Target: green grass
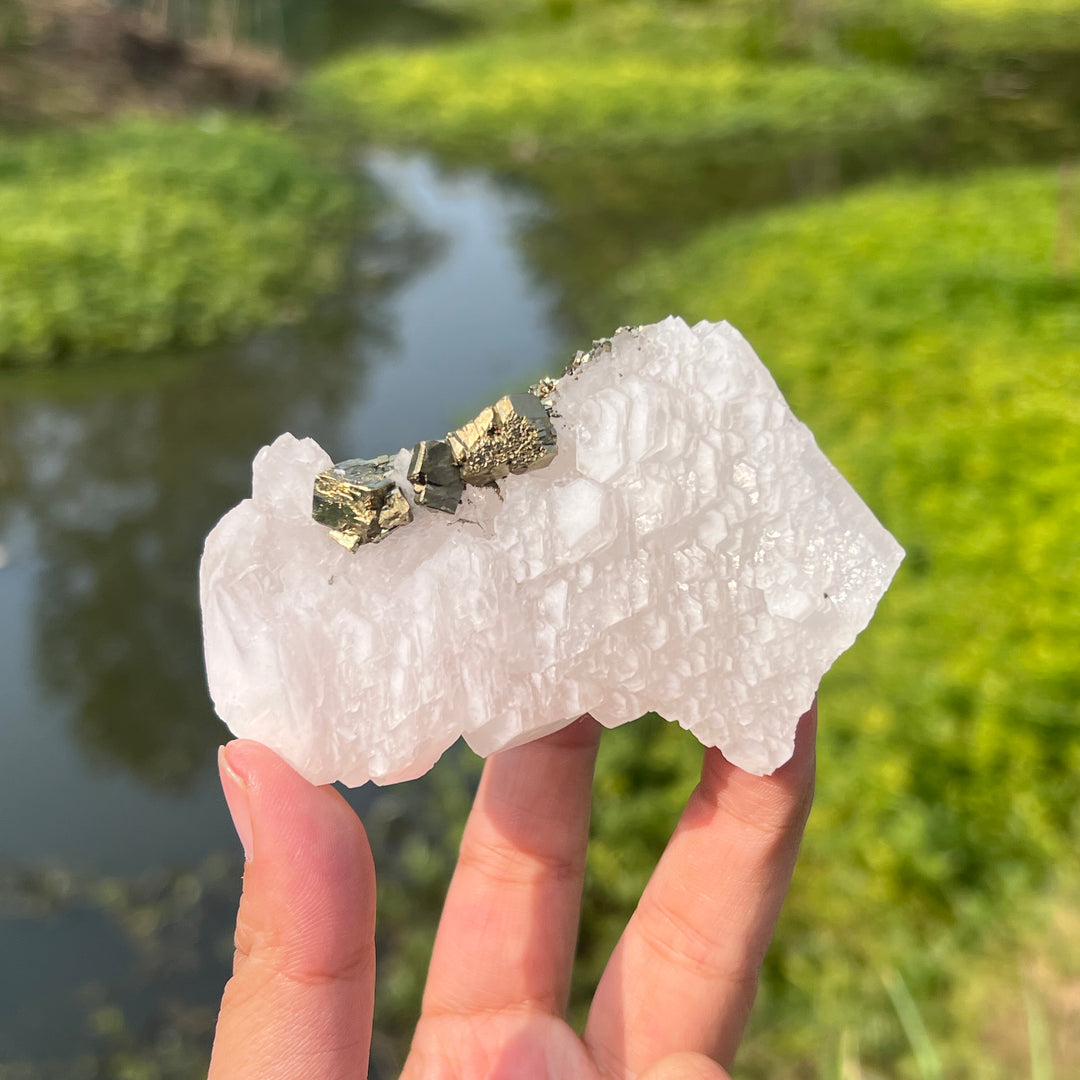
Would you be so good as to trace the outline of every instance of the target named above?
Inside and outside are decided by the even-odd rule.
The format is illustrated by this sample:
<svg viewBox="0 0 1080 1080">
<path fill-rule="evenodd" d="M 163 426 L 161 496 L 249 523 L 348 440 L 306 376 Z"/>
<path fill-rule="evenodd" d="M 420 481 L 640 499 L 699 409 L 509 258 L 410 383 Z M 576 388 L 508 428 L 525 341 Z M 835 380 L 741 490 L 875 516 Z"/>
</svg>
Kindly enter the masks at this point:
<svg viewBox="0 0 1080 1080">
<path fill-rule="evenodd" d="M 299 140 L 266 124 L 212 116 L 200 121 L 130 120 L 81 132 L 59 131 L 20 138 L 0 136 L 0 365 L 33 365 L 127 352 L 147 353 L 171 345 L 198 345 L 301 317 L 316 298 L 334 288 L 343 277 L 347 238 L 359 211 L 356 186 L 342 174 L 319 163 Z"/>
<path fill-rule="evenodd" d="M 612 32 L 615 46 L 620 47 L 627 28 L 637 25 L 652 35 L 670 34 L 671 28 L 696 29 L 705 35 L 701 46 L 749 56 L 840 48 L 856 55 L 906 60 L 946 50 L 977 53 L 1080 49 L 1080 10 L 1074 0 L 827 0 L 801 5 L 788 0 L 427 0 L 427 6 L 464 14 L 488 30 L 560 28 L 561 33 L 589 33 L 599 41 L 605 32 Z"/>
<path fill-rule="evenodd" d="M 1058 231 L 1078 225 L 1059 219 L 1060 174 L 1052 170 L 1009 170 L 949 183 L 882 185 L 836 201 L 784 209 L 738 224 L 707 229 L 685 247 L 648 258 L 622 275 L 594 329 L 656 319 L 674 310 L 691 320 L 726 317 L 747 334 L 825 450 L 908 549 L 908 558 L 867 633 L 827 679 L 822 694 L 822 764 L 818 803 L 778 945 L 769 959 L 756 1036 L 746 1051 L 747 1075 L 775 1075 L 784 1063 L 809 1060 L 848 1030 L 856 1036 L 863 1061 L 896 1076 L 913 1075 L 908 1046 L 879 974 L 894 968 L 917 1003 L 948 1076 L 1001 1076 L 978 1050 L 980 1016 L 955 1014 L 948 1005 L 970 961 L 987 943 L 1007 938 L 1058 867 L 1075 860 L 1080 779 L 1080 682 L 1075 606 L 1080 584 L 1080 281 Z M 692 781 L 698 755 L 673 730 L 647 728 L 616 732 L 602 752 L 583 983 L 594 975 L 671 826 L 672 810 Z"/>
<path fill-rule="evenodd" d="M 1074 0 L 926 0 L 926 10 L 942 18 L 944 32 L 954 46 L 981 49 L 999 49 L 1014 52 L 1018 49 L 1044 49 L 1052 51 L 1080 48 L 1080 8 Z"/>
<path fill-rule="evenodd" d="M 348 112 L 370 136 L 382 142 L 423 144 L 453 155 L 489 161 L 637 152 L 704 144 L 745 159 L 781 142 L 788 154 L 810 146 L 848 144 L 922 124 L 936 106 L 936 91 L 923 80 L 904 73 L 855 65 L 832 67 L 809 64 L 757 64 L 683 49 L 668 40 L 645 47 L 594 48 L 590 39 L 513 35 L 420 50 L 359 53 L 321 69 L 309 79 L 305 90 L 311 102 Z"/>
<path fill-rule="evenodd" d="M 812 8 L 810 41 L 813 48 L 903 65 L 934 66 L 942 64 L 994 65 L 995 59 L 1013 63 L 1019 58 L 1036 58 L 1036 72 L 1048 54 L 1068 54 L 1080 51 L 1080 7 L 1070 0 L 869 0 L 835 0 Z M 771 42 L 782 45 L 791 41 L 791 32 L 784 34 L 782 18 L 775 23 L 780 29 Z"/>
</svg>

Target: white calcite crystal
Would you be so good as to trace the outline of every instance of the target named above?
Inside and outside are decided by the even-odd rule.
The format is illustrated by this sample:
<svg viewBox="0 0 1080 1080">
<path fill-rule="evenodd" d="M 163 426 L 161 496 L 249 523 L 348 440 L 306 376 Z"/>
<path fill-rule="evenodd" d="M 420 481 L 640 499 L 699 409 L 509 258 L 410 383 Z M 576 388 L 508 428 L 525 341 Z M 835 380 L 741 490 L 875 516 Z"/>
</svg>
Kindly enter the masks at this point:
<svg viewBox="0 0 1080 1080">
<path fill-rule="evenodd" d="M 252 497 L 231 510 L 208 536 L 200 570 L 208 683 L 217 711 L 235 734 L 268 744 L 312 782 L 394 782 L 422 775 L 461 734 L 483 756 L 555 730 L 587 711 L 609 728 L 654 710 L 755 774 L 771 772 L 790 757 L 798 717 L 809 707 L 823 673 L 866 625 L 902 558 L 902 550 L 817 447 L 745 339 L 727 323 L 688 325 L 674 316 L 655 325 L 624 331 L 556 383 L 549 397 L 559 450 L 550 466 L 499 481 L 500 490 L 469 487 L 455 516 L 414 506 L 414 521 L 378 542 L 349 553 L 312 519 L 312 482 L 332 461 L 314 441 L 284 434 L 255 458 Z M 404 449 L 394 463 L 405 491 L 410 454 Z"/>
</svg>

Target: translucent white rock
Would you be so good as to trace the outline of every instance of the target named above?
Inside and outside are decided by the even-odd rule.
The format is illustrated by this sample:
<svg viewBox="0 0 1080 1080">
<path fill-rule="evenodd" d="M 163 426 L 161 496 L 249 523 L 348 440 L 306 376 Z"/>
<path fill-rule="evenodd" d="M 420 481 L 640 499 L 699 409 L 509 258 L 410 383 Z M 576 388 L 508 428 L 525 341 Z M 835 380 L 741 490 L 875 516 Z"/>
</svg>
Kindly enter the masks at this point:
<svg viewBox="0 0 1080 1080">
<path fill-rule="evenodd" d="M 208 536 L 200 574 L 209 687 L 218 712 L 235 734 L 270 745 L 312 782 L 393 782 L 422 775 L 460 734 L 484 755 L 557 729 L 587 711 L 610 728 L 655 709 L 751 772 L 768 773 L 790 757 L 797 718 L 808 708 L 823 673 L 866 625 L 902 558 L 902 550 L 816 446 L 749 345 L 731 325 L 669 320 L 614 336 L 611 350 L 559 381 L 553 397 L 559 454 L 549 467 L 500 481 L 501 493 L 470 487 L 456 517 L 418 507 L 413 523 L 349 554 L 311 516 L 313 478 L 332 463 L 316 442 L 283 434 L 254 461 L 253 497 L 230 511 Z M 409 452 L 401 451 L 396 464 L 404 481 Z"/>
</svg>

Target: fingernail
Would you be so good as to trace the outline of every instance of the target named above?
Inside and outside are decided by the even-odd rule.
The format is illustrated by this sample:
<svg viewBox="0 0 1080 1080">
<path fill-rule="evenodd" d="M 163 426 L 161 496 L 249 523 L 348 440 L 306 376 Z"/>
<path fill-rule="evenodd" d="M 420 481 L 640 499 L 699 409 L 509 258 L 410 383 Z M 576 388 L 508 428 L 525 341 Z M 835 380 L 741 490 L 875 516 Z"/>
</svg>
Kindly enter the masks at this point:
<svg viewBox="0 0 1080 1080">
<path fill-rule="evenodd" d="M 235 770 L 229 760 L 228 746 L 219 747 L 218 758 L 219 770 L 223 792 L 235 828 L 243 848 L 246 861 L 251 861 L 253 854 L 253 835 L 247 781 L 240 773 Z"/>
</svg>

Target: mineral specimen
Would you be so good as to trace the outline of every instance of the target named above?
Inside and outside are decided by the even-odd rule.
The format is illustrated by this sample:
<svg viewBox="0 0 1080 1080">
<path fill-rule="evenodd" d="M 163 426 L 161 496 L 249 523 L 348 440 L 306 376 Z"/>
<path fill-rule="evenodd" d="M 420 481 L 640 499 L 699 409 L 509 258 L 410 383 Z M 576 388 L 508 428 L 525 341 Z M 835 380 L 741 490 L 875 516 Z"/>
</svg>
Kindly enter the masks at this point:
<svg viewBox="0 0 1080 1080">
<path fill-rule="evenodd" d="M 314 520 L 330 528 L 332 538 L 352 552 L 362 543 L 379 541 L 393 529 L 412 520 L 412 511 L 407 499 L 392 476 L 392 460 L 388 455 L 373 459 L 353 459 L 334 465 L 315 477 L 312 515 Z"/>
<path fill-rule="evenodd" d="M 472 421 L 448 436 L 448 441 L 455 463 L 460 467 L 462 479 L 469 484 L 481 485 L 504 478 L 510 473 L 519 474 L 548 465 L 556 456 L 556 436 L 548 413 L 539 398 L 530 393 L 520 393 L 503 397 L 493 406 L 486 408 Z"/>
<path fill-rule="evenodd" d="M 466 484 L 491 485 L 510 473 L 519 474 L 545 466 L 557 455 L 557 440 L 547 409 L 532 392 L 507 396 L 482 411 L 476 419 L 448 435 L 446 440 L 424 440 L 414 446 L 406 474 L 419 505 L 453 514 L 460 503 Z M 333 466 L 315 478 L 312 519 L 331 528 L 331 537 L 353 552 L 362 544 L 380 540 L 392 529 L 413 519 L 407 498 L 394 479 L 389 456 L 372 459 L 354 459 Z"/>
<path fill-rule="evenodd" d="M 255 457 L 252 496 L 224 516 L 208 538 L 200 572 L 208 679 L 217 711 L 236 734 L 266 742 L 314 782 L 394 782 L 422 774 L 460 734 L 482 755 L 557 729 L 587 710 L 609 727 L 653 710 L 689 729 L 744 769 L 763 774 L 784 763 L 792 749 L 796 719 L 808 707 L 822 674 L 866 625 L 902 558 L 901 549 L 815 445 L 746 341 L 730 325 L 669 320 L 624 332 L 577 359 L 562 379 L 540 385 L 560 451 L 547 467 L 515 476 L 516 450 L 497 464 L 475 461 L 478 479 L 506 468 L 499 489 L 467 486 L 457 515 L 420 511 L 408 527 L 350 553 L 333 544 L 311 513 L 312 481 L 332 465 L 317 443 L 285 434 Z M 533 425 L 533 450 L 543 456 L 542 418 L 514 396 L 477 418 L 477 429 L 491 433 Z M 411 502 L 418 501 L 408 474 L 426 459 L 403 450 L 381 468 Z M 468 466 L 471 434 L 466 424 L 459 464 Z M 374 527 L 367 509 L 357 515 L 366 530 Z"/>
<path fill-rule="evenodd" d="M 450 513 L 455 512 L 463 495 L 465 484 L 461 477 L 461 473 L 455 462 L 448 442 L 441 440 L 432 440 L 418 442 L 413 449 L 408 470 L 408 478 L 414 489 L 416 501 L 422 505 Z"/>
</svg>

